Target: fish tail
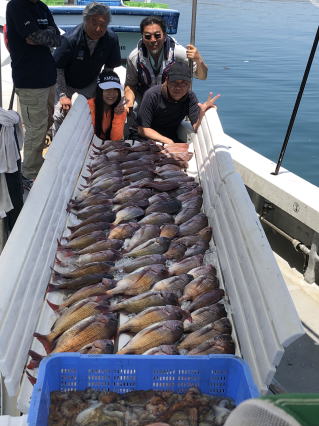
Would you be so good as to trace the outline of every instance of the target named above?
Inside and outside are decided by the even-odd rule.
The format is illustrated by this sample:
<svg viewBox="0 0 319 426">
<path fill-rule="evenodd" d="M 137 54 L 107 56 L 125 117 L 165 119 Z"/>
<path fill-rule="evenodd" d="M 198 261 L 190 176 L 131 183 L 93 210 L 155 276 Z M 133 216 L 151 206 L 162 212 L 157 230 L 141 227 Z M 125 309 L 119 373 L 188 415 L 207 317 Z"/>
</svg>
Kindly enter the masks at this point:
<svg viewBox="0 0 319 426">
<path fill-rule="evenodd" d="M 102 313 L 106 314 L 110 313 L 110 311 L 109 306 L 103 305 L 99 305 L 94 308 L 96 309 Z"/>
<path fill-rule="evenodd" d="M 46 300 L 51 309 L 56 312 L 57 311 L 59 310 L 60 306 L 51 302 L 47 299 Z"/>
<path fill-rule="evenodd" d="M 60 259 L 56 257 L 55 262 L 56 264 L 61 266 L 62 264 L 64 267 L 64 264 Z"/>
<path fill-rule="evenodd" d="M 35 337 L 41 342 L 44 347 L 47 353 L 49 353 L 52 351 L 53 347 L 52 343 L 49 338 L 48 335 L 43 335 L 39 333 L 36 332 L 32 335 Z"/>
<path fill-rule="evenodd" d="M 64 262 L 57 257 L 55 259 L 55 263 L 60 266 L 62 267 L 66 267 L 68 266 L 67 263 Z"/>
<path fill-rule="evenodd" d="M 47 287 L 47 292 L 50 292 L 57 291 L 61 290 L 61 287 L 58 285 L 53 284 L 49 283 Z"/>
<path fill-rule="evenodd" d="M 100 148 L 102 147 L 96 145 L 96 144 L 93 143 L 92 146 L 93 147 L 96 149 L 101 150 L 104 148 Z"/>
<path fill-rule="evenodd" d="M 55 271 L 53 267 L 50 267 L 52 271 L 52 279 L 55 280 L 58 278 L 59 278 L 63 275 L 61 274 L 56 271 Z"/>
<path fill-rule="evenodd" d="M 26 370 L 26 374 L 28 378 L 32 385 L 35 385 L 37 381 L 37 379 L 33 376 L 27 371 Z"/>
<path fill-rule="evenodd" d="M 80 176 L 88 183 L 91 179 L 91 177 L 89 176 L 82 176 L 84 175 Z"/>
<path fill-rule="evenodd" d="M 73 225 L 75 226 L 68 226 L 68 228 L 71 232 L 72 233 L 78 229 L 79 229 L 77 225 Z"/>
<path fill-rule="evenodd" d="M 40 361 L 32 359 L 31 359 L 27 365 L 26 364 L 26 368 L 30 369 L 31 370 L 32 370 L 39 367 Z"/>
<path fill-rule="evenodd" d="M 31 359 L 26 367 L 29 369 L 33 369 L 38 367 L 41 361 L 41 360 L 45 357 L 32 350 L 28 350 L 30 351 L 28 353 L 31 358 Z"/>
</svg>

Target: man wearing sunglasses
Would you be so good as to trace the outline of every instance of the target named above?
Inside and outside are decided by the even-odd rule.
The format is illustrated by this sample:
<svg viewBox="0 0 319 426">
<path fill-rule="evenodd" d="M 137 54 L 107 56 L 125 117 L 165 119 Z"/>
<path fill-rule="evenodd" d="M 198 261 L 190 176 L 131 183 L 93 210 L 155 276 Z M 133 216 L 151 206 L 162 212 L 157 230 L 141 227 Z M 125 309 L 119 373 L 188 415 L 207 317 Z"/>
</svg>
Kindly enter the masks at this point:
<svg viewBox="0 0 319 426">
<path fill-rule="evenodd" d="M 196 132 L 206 111 L 210 108 L 215 107 L 214 103 L 218 99 L 220 95 L 213 97 L 211 92 L 209 95 L 207 101 L 203 103 L 199 103 L 195 94 L 190 90 L 191 82 L 191 74 L 188 65 L 184 62 L 175 62 L 170 68 L 167 73 L 167 80 L 161 85 L 155 86 L 147 90 L 141 103 L 138 113 L 138 134 L 145 138 L 155 140 L 167 144 L 181 142 L 177 135 L 177 128 L 185 117 L 189 117 L 191 123 L 195 132 Z"/>
<path fill-rule="evenodd" d="M 127 101 L 127 108 L 133 109 L 135 100 L 138 106 L 146 90 L 151 87 L 164 82 L 168 71 L 171 65 L 176 61 L 188 63 L 188 59 L 192 59 L 194 64 L 194 76 L 199 79 L 207 79 L 207 67 L 196 47 L 192 45 L 188 45 L 186 49 L 175 41 L 174 39 L 166 34 L 166 27 L 165 22 L 159 17 L 153 16 L 144 18 L 140 24 L 140 29 L 142 37 L 137 46 L 130 54 L 127 60 L 127 67 L 125 87 L 125 97 Z"/>
</svg>

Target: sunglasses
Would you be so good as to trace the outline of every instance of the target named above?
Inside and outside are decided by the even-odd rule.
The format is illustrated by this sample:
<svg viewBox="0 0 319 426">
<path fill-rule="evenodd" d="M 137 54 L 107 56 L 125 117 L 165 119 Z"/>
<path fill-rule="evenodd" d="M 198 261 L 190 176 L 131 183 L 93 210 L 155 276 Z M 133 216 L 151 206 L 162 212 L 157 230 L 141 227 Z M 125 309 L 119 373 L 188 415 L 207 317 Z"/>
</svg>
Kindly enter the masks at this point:
<svg viewBox="0 0 319 426">
<path fill-rule="evenodd" d="M 156 40 L 157 40 L 163 37 L 162 33 L 159 32 L 153 33 L 152 34 L 150 33 L 143 34 L 143 38 L 146 40 L 151 40 L 151 39 L 153 35 Z"/>
</svg>

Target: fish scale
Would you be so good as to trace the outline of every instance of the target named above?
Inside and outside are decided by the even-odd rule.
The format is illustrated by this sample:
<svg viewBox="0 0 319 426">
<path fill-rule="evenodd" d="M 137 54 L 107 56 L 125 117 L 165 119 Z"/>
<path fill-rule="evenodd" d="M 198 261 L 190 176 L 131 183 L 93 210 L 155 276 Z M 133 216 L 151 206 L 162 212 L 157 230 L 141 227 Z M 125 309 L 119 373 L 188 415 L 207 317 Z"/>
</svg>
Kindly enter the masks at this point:
<svg viewBox="0 0 319 426">
<path fill-rule="evenodd" d="M 120 333 L 123 332 L 137 333 L 146 327 L 152 324 L 166 320 L 181 320 L 185 319 L 188 315 L 188 313 L 182 310 L 179 306 L 167 305 L 165 306 L 150 307 L 144 310 L 143 311 L 127 321 L 127 322 L 120 326 L 119 331 Z"/>
<path fill-rule="evenodd" d="M 107 306 L 106 302 L 102 303 L 102 301 L 95 301 L 91 298 L 85 299 L 79 301 L 64 311 L 54 324 L 52 331 L 48 336 L 47 334 L 47 339 L 52 342 L 55 338 L 71 327 L 78 322 L 87 317 L 101 313 L 99 309 L 96 308 L 99 306 Z"/>
<path fill-rule="evenodd" d="M 151 348 L 157 346 L 164 344 L 172 344 L 176 342 L 181 336 L 183 332 L 183 324 L 181 321 L 173 320 L 169 320 L 167 321 L 163 321 L 148 327 L 138 333 L 130 340 L 128 344 L 119 351 L 117 352 L 120 354 L 126 354 L 130 353 L 135 354 L 141 354 Z"/>
<path fill-rule="evenodd" d="M 57 341 L 55 349 L 50 353 L 55 353 L 77 351 L 87 344 L 91 343 L 95 340 L 106 339 L 112 338 L 116 330 L 117 320 L 113 317 L 107 317 L 103 315 L 96 315 L 84 319 L 79 322 L 62 334 Z"/>
<path fill-rule="evenodd" d="M 92 174 L 85 179 L 90 186 L 82 190 L 74 201 L 74 208 L 78 213 L 86 215 L 87 211 L 95 211 L 95 203 L 99 204 L 98 200 L 106 199 L 104 215 L 113 215 L 113 224 L 106 226 L 110 228 L 109 234 L 104 233 L 104 240 L 96 241 L 72 251 L 60 250 L 61 258 L 70 257 L 74 266 L 80 259 L 84 262 L 91 258 L 87 256 L 79 258 L 79 254 L 99 253 L 101 247 L 115 248 L 110 241 L 117 241 L 115 249 L 119 249 L 125 239 L 124 249 L 112 272 L 120 279 L 115 288 L 106 290 L 107 296 L 112 296 L 110 312 L 123 311 L 139 314 L 120 327 L 119 332 L 128 331 L 141 333 L 152 326 L 153 322 L 168 323 L 173 320 L 181 323 L 181 333 L 176 335 L 169 328 L 155 329 L 143 334 L 145 341 L 133 348 L 131 344 L 134 338 L 118 353 L 145 353 L 144 343 L 149 349 L 163 345 L 177 344 L 185 328 L 188 333 L 225 312 L 223 305 L 219 304 L 214 313 L 198 310 L 193 312 L 193 324 L 183 317 L 184 323 L 177 318 L 169 319 L 172 314 L 164 312 L 169 306 L 178 312 L 183 311 L 178 305 L 177 295 L 181 294 L 193 278 L 188 272 L 199 273 L 200 268 L 205 268 L 202 255 L 190 256 L 199 250 L 204 252 L 213 232 L 208 225 L 206 214 L 199 213 L 202 203 L 202 188 L 180 169 L 185 166 L 185 159 L 191 156 L 187 153 L 168 153 L 172 158 L 165 158 L 163 154 L 158 162 L 159 154 L 144 155 L 144 149 L 131 152 L 121 141 L 111 145 L 106 141 L 88 169 Z M 172 263 L 163 256 L 172 240 L 184 245 L 187 251 L 188 259 L 182 254 L 182 262 Z M 82 329 L 77 329 L 77 335 L 71 330 L 72 348 L 78 347 L 78 335 L 96 339 L 93 324 L 88 324 Z M 215 271 L 207 267 L 207 274 L 215 284 L 210 283 L 215 289 L 218 284 Z M 83 223 L 94 224 L 87 229 L 93 229 L 96 225 L 87 217 L 76 227 L 82 235 Z M 150 172 L 155 169 L 167 179 L 154 181 Z M 154 245 L 152 240 L 165 242 L 168 246 L 164 249 Z M 121 263 L 127 255 L 137 255 L 136 259 Z M 69 329 L 58 339 L 61 346 L 65 344 L 62 337 Z M 145 217 L 136 223 L 139 213 Z M 123 294 L 130 297 L 125 300 L 117 294 Z M 95 324 L 95 329 L 99 330 L 100 324 Z M 102 216 L 98 213 L 93 215 L 97 218 Z M 167 278 L 167 267 L 171 276 Z M 129 223 L 119 224 L 122 220 Z"/>
</svg>

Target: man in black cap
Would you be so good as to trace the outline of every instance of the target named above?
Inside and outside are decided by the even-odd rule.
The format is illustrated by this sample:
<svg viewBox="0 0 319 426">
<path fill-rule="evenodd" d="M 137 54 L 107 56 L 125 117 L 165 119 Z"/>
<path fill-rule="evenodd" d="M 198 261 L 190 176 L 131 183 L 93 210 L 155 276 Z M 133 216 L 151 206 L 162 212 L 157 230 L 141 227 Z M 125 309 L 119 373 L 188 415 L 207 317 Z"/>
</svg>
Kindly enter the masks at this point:
<svg viewBox="0 0 319 426">
<path fill-rule="evenodd" d="M 190 90 L 191 84 L 191 75 L 190 70 L 187 64 L 183 62 L 175 62 L 168 71 L 166 80 L 163 84 L 152 87 L 146 91 L 139 109 L 138 118 L 138 134 L 143 137 L 161 142 L 165 144 L 180 142 L 177 135 L 177 128 L 185 117 L 189 117 L 191 123 L 195 132 L 196 132 L 207 109 L 214 107 L 214 103 L 220 95 L 213 97 L 211 92 L 209 95 L 207 101 L 202 104 L 198 102 L 196 95 Z"/>
</svg>

